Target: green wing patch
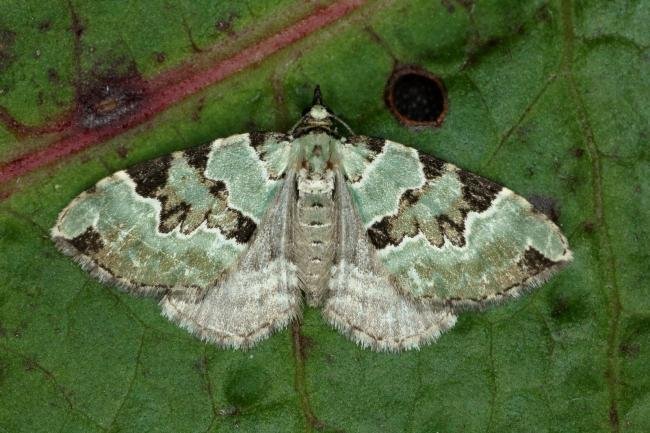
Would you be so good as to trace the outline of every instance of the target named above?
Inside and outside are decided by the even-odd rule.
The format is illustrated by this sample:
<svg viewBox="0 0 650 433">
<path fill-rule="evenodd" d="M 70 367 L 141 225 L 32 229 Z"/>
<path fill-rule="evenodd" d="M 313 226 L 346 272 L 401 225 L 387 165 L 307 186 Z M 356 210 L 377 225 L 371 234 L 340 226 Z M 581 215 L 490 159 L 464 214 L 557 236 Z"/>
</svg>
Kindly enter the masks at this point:
<svg viewBox="0 0 650 433">
<path fill-rule="evenodd" d="M 555 271 L 572 259 L 567 241 L 556 225 L 524 199 L 500 185 L 431 156 L 389 141 L 382 152 L 367 164 L 363 174 L 368 178 L 350 184 L 357 207 L 367 229 L 368 236 L 386 269 L 395 277 L 402 291 L 414 297 L 437 304 L 458 305 L 475 305 L 519 294 L 521 290 L 544 281 Z M 377 206 L 377 196 L 384 190 L 383 207 Z M 381 175 L 389 171 L 403 174 L 392 176 Z M 403 180 L 412 178 L 409 185 Z"/>
</svg>

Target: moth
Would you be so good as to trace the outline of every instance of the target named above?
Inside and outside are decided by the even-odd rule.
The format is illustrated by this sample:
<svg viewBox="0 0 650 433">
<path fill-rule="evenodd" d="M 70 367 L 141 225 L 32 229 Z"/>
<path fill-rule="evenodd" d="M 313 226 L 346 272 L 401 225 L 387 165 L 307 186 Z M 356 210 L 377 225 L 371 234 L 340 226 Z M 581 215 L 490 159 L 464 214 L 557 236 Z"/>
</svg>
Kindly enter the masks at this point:
<svg viewBox="0 0 650 433">
<path fill-rule="evenodd" d="M 257 132 L 235 135 L 147 161 L 100 180 L 95 186 L 79 195 L 61 212 L 51 234 L 60 251 L 71 256 L 96 278 L 136 294 L 158 296 L 163 314 L 202 339 L 224 347 L 247 348 L 301 317 L 302 303 L 321 308 L 323 317 L 351 340 L 370 349 L 396 351 L 417 348 L 432 341 L 455 324 L 457 313 L 466 308 L 483 306 L 520 295 L 524 290 L 541 284 L 573 258 L 567 242 L 557 226 L 522 197 L 493 182 L 410 147 L 389 140 L 356 135 L 323 104 L 317 87 L 312 105 L 289 133 Z M 346 129 L 348 136 L 338 133 L 338 124 Z"/>
</svg>

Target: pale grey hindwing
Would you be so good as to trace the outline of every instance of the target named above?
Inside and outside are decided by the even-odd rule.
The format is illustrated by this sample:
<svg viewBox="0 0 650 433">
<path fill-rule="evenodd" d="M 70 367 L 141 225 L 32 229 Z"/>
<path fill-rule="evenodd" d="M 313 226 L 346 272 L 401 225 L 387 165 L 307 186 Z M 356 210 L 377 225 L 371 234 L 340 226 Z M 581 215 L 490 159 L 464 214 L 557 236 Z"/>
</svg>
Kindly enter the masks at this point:
<svg viewBox="0 0 650 433">
<path fill-rule="evenodd" d="M 199 299 L 190 299 L 183 297 L 166 296 L 161 302 L 164 314 L 203 339 L 223 346 L 236 348 L 249 347 L 278 329 L 285 327 L 289 322 L 300 315 L 301 301 L 295 266 L 290 259 L 291 229 L 294 219 L 296 196 L 294 171 L 290 170 L 286 175 L 283 186 L 259 225 L 248 249 L 236 264 L 215 287 L 208 289 L 206 295 Z"/>
<path fill-rule="evenodd" d="M 456 318 L 451 312 L 445 309 L 435 309 L 407 298 L 401 294 L 376 256 L 376 252 L 369 240 L 364 226 L 358 214 L 342 173 L 337 169 L 336 178 L 335 198 L 337 209 L 337 231 L 338 247 L 334 261 L 335 265 L 330 281 L 323 308 L 323 314 L 331 324 L 361 346 L 379 350 L 395 351 L 418 347 L 434 340 L 443 332 L 454 325 Z"/>
</svg>

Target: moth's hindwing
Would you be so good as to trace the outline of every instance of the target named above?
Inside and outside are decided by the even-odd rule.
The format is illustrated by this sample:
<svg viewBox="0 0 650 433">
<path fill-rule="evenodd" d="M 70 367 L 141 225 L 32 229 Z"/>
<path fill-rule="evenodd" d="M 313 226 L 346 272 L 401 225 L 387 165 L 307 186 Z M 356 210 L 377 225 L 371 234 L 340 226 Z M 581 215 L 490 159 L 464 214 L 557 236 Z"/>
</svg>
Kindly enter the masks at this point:
<svg viewBox="0 0 650 433">
<path fill-rule="evenodd" d="M 335 327 L 362 346 L 380 350 L 397 351 L 420 347 L 438 338 L 441 333 L 454 326 L 456 317 L 449 309 L 427 306 L 402 294 L 390 275 L 379 261 L 374 248 L 369 241 L 363 224 L 358 215 L 340 171 L 337 175 L 335 196 L 338 214 L 336 219 L 338 236 L 334 266 L 329 283 L 329 288 L 322 310 L 324 317 Z"/>
<path fill-rule="evenodd" d="M 522 289 L 540 284 L 572 258 L 568 243 L 557 226 L 522 197 L 493 182 L 431 156 L 394 142 L 354 136 L 342 154 L 350 160 L 343 164 L 352 197 L 367 231 L 368 236 L 385 268 L 396 280 L 401 290 L 410 296 L 435 304 L 454 305 L 477 305 L 519 294 Z"/>
<path fill-rule="evenodd" d="M 299 281 L 296 265 L 290 260 L 296 197 L 295 170 L 291 169 L 287 174 L 280 191 L 271 203 L 252 240 L 237 262 L 225 275 L 200 298 L 168 294 L 161 301 L 163 313 L 172 320 L 204 339 L 228 347 L 248 347 L 282 327 L 300 315 L 300 298 Z"/>
<path fill-rule="evenodd" d="M 144 162 L 105 178 L 71 202 L 60 214 L 51 234 L 61 250 L 70 255 L 101 279 L 140 293 L 157 293 L 178 290 L 203 289 L 212 285 L 235 263 L 253 237 L 260 221 L 281 186 L 284 167 L 278 160 L 288 161 L 281 153 L 289 151 L 290 146 L 282 144 L 283 134 L 244 134 L 216 140 L 212 143 Z"/>
</svg>

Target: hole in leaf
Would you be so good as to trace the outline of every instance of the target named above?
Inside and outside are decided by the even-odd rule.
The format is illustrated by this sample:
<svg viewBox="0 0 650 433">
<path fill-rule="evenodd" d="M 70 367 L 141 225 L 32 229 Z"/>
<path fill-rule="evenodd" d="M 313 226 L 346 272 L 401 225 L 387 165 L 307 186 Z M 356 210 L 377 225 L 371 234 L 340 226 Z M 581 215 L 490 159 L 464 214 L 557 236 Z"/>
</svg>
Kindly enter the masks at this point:
<svg viewBox="0 0 650 433">
<path fill-rule="evenodd" d="M 408 126 L 432 126 L 437 127 L 441 125 L 445 117 L 448 106 L 446 90 L 441 80 L 429 72 L 417 66 L 406 66 L 394 70 L 386 86 L 385 99 L 387 105 L 395 117 L 402 123 Z"/>
</svg>

